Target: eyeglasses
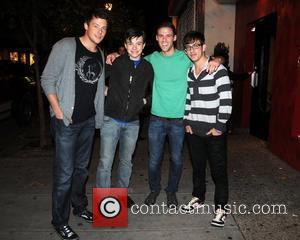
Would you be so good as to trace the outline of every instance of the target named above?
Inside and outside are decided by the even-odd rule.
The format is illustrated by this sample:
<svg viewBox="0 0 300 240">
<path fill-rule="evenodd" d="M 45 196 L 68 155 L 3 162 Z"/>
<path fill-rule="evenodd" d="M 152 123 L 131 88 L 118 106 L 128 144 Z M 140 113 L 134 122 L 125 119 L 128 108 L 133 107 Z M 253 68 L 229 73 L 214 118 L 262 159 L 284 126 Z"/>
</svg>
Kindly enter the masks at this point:
<svg viewBox="0 0 300 240">
<path fill-rule="evenodd" d="M 195 50 L 200 49 L 200 47 L 204 44 L 195 43 L 190 45 L 185 45 L 185 49 L 183 49 L 187 52 L 192 50 L 191 49 Z"/>
</svg>

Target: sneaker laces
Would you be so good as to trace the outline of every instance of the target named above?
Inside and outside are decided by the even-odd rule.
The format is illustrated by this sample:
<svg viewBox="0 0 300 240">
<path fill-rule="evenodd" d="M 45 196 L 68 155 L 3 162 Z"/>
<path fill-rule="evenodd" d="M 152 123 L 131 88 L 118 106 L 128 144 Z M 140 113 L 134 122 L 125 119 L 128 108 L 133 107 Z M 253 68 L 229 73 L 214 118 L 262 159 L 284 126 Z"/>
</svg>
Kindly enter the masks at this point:
<svg viewBox="0 0 300 240">
<path fill-rule="evenodd" d="M 213 220 L 216 221 L 224 221 L 224 220 L 226 216 L 226 214 L 224 210 L 222 209 L 217 209 L 215 217 Z"/>
<path fill-rule="evenodd" d="M 89 214 L 89 213 L 86 209 L 84 210 L 81 212 L 80 211 L 80 215 L 84 215 L 88 216 Z"/>
<path fill-rule="evenodd" d="M 66 225 L 62 227 L 63 229 L 63 231 L 67 236 L 68 237 L 72 236 L 74 233 L 72 229 L 67 225 Z"/>
<path fill-rule="evenodd" d="M 196 202 L 200 200 L 200 199 L 196 197 L 192 197 L 192 199 L 190 201 L 187 205 L 191 206 L 192 205 L 196 203 Z"/>
</svg>

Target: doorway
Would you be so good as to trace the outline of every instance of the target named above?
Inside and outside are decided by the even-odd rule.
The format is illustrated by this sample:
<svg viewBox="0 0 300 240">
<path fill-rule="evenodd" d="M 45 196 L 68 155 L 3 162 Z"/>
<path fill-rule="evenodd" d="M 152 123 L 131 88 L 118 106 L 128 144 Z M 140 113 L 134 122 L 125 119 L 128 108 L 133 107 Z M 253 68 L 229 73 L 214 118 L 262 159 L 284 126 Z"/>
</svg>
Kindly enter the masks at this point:
<svg viewBox="0 0 300 240">
<path fill-rule="evenodd" d="M 255 80 L 252 84 L 253 89 L 252 94 L 251 104 L 250 127 L 250 134 L 255 136 L 266 141 L 268 140 L 269 132 L 269 126 L 272 107 L 272 89 L 273 69 L 275 57 L 275 50 L 276 28 L 277 16 L 275 13 L 258 20 L 254 23 L 255 27 L 255 37 L 254 60 Z"/>
</svg>

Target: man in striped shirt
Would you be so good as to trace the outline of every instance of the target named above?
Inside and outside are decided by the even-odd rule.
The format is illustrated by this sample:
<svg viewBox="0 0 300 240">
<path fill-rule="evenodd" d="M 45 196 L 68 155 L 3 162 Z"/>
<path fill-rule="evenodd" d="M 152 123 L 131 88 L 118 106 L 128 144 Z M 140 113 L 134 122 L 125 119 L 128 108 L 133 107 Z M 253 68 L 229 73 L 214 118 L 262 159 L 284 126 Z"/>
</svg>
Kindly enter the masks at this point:
<svg viewBox="0 0 300 240">
<path fill-rule="evenodd" d="M 226 68 L 222 65 L 213 74 L 209 74 L 205 71 L 209 60 L 205 53 L 206 48 L 204 35 L 200 32 L 192 31 L 185 35 L 184 40 L 185 52 L 194 64 L 188 71 L 188 91 L 186 99 L 186 104 L 184 120 L 190 151 L 193 169 L 193 191 L 191 201 L 183 207 L 183 210 L 190 211 L 202 205 L 205 199 L 206 186 L 205 184 L 206 162 L 209 162 L 212 177 L 215 184 L 215 201 L 216 215 L 210 224 L 221 227 L 224 225 L 226 214 L 225 210 L 228 199 L 227 155 L 226 132 L 226 123 L 230 116 L 231 112 L 231 92 L 230 81 L 228 77 Z"/>
</svg>

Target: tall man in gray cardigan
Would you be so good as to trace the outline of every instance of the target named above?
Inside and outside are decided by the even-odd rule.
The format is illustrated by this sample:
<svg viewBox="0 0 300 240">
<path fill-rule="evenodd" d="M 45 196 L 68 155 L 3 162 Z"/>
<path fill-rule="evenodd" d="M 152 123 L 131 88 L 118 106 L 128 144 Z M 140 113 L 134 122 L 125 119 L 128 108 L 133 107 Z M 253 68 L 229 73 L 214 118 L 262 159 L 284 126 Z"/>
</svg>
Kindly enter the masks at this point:
<svg viewBox="0 0 300 240">
<path fill-rule="evenodd" d="M 79 239 L 78 235 L 74 232 L 68 224 L 71 203 L 73 207 L 73 214 L 82 218 L 89 222 L 93 222 L 92 213 L 86 209 L 88 204 L 86 193 L 85 185 L 88 175 L 88 165 L 90 158 L 95 128 L 100 128 L 103 121 L 104 83 L 104 62 L 103 53 L 97 45 L 102 41 L 106 34 L 108 22 L 108 16 L 104 9 L 94 9 L 85 20 L 84 24 L 85 34 L 78 38 L 65 38 L 57 42 L 53 47 L 42 75 L 41 80 L 42 87 L 50 103 L 51 123 L 54 130 L 55 143 L 56 147 L 53 175 L 52 210 L 52 223 L 55 229 L 62 239 Z"/>
</svg>

